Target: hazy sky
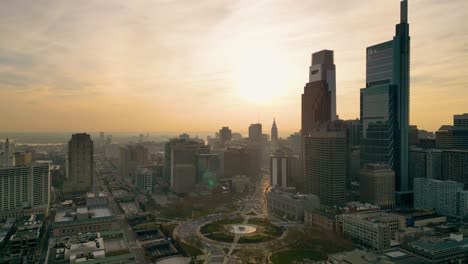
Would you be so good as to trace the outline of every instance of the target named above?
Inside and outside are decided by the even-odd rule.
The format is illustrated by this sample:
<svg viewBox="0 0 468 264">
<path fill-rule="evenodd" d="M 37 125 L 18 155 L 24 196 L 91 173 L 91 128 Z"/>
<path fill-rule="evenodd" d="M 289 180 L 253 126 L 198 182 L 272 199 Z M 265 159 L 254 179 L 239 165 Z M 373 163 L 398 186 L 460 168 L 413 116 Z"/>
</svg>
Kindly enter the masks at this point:
<svg viewBox="0 0 468 264">
<path fill-rule="evenodd" d="M 365 47 L 392 39 L 399 17 L 399 0 L 312 0 L 296 1 L 168 0 L 67 0 L 1 0 L 0 8 L 0 131 L 214 131 L 227 124 L 236 131 L 245 131 L 250 123 L 260 121 L 268 131 L 275 116 L 281 134 L 300 129 L 300 99 L 308 74 L 311 53 L 323 49 L 334 49 L 337 68 L 337 97 L 338 113 L 343 120 L 359 117 L 359 89 L 365 85 Z M 468 0 L 409 0 L 409 16 L 411 40 L 411 123 L 428 130 L 435 130 L 442 124 L 452 124 L 452 114 L 468 112 Z"/>
</svg>

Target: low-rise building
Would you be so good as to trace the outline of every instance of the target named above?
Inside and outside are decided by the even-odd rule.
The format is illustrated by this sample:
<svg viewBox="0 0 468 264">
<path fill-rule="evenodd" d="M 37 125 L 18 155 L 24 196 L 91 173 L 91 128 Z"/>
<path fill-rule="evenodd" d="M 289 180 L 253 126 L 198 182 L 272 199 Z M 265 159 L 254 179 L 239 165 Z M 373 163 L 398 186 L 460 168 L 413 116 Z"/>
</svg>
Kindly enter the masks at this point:
<svg viewBox="0 0 468 264">
<path fill-rule="evenodd" d="M 21 218 L 17 223 L 17 229 L 15 233 L 11 237 L 9 241 L 11 245 L 10 252 L 12 257 L 16 257 L 25 256 L 30 254 L 35 251 L 35 250 L 38 245 L 40 237 L 42 232 L 44 215 L 32 215 L 30 216 Z"/>
<path fill-rule="evenodd" d="M 430 262 L 425 261 L 418 257 L 398 249 L 384 252 L 380 253 L 364 251 L 357 249 L 356 250 L 344 252 L 337 253 L 329 256 L 327 264 L 329 263 L 334 264 L 408 264 L 412 263 L 425 264 L 429 264 Z"/>
<path fill-rule="evenodd" d="M 391 239 L 394 238 L 398 230 L 405 227 L 405 221 L 404 217 L 395 214 L 380 212 L 373 212 L 369 213 L 364 213 L 344 214 L 337 217 L 337 221 L 341 221 L 343 236 L 361 245 L 370 249 L 379 250 L 385 249 L 391 247 Z"/>
<path fill-rule="evenodd" d="M 278 188 L 271 188 L 267 194 L 267 206 L 268 212 L 282 217 L 296 221 L 304 221 L 304 211 L 306 208 L 310 210 L 317 209 L 320 207 L 320 201 L 317 195 L 309 194 L 297 194 L 286 191 L 286 189 Z"/>
<path fill-rule="evenodd" d="M 336 230 L 336 221 L 335 214 L 333 214 L 320 210 L 311 210 L 306 208 L 304 211 L 304 223 L 308 225 L 316 227 L 322 230 L 330 231 L 335 232 Z"/>
<path fill-rule="evenodd" d="M 91 233 L 83 234 L 51 239 L 49 243 L 49 253 L 47 257 L 49 263 L 53 264 L 76 263 L 90 264 L 99 263 L 113 264 L 128 263 L 136 263 L 135 256 L 130 252 L 124 237 L 120 231 L 113 231 L 115 232 Z"/>
<path fill-rule="evenodd" d="M 245 175 L 237 175 L 231 179 L 231 185 L 233 192 L 237 193 L 241 193 L 245 191 L 248 187 L 250 182 L 249 178 Z"/>
<path fill-rule="evenodd" d="M 59 237 L 75 235 L 81 233 L 96 232 L 109 231 L 118 229 L 118 224 L 115 217 L 111 212 L 108 207 L 66 207 L 58 208 L 56 212 L 55 219 L 53 223 L 53 237 Z"/>
<path fill-rule="evenodd" d="M 430 263 L 442 264 L 443 263 L 468 263 L 468 238 L 464 238 L 462 234 L 450 234 L 450 237 L 424 237 L 416 241 L 408 243 L 404 247 L 405 249 L 421 258 Z"/>
</svg>

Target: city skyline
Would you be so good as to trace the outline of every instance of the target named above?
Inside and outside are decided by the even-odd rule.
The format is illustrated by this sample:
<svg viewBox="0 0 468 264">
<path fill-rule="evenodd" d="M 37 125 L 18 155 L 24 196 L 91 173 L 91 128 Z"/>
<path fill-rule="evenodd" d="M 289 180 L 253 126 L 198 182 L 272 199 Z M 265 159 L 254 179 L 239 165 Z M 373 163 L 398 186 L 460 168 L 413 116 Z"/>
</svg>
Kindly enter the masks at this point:
<svg viewBox="0 0 468 264">
<path fill-rule="evenodd" d="M 325 49 L 334 50 L 337 75 L 337 113 L 341 119 L 353 119 L 359 117 L 359 90 L 365 82 L 365 47 L 387 40 L 398 20 L 399 2 L 389 0 L 363 4 L 358 1 L 348 1 L 337 9 L 338 0 L 319 5 L 313 2 L 289 6 L 282 1 L 224 3 L 209 1 L 185 4 L 176 1 L 146 2 L 131 6 L 124 2 L 116 1 L 104 4 L 92 1 L 86 4 L 47 2 L 56 8 L 49 9 L 43 4 L 18 1 L 5 3 L 0 11 L 0 32 L 10 37 L 0 43 L 0 96 L 5 99 L 0 107 L 4 121 L 0 131 L 123 131 L 216 131 L 227 124 L 234 131 L 246 131 L 249 124 L 259 121 L 267 126 L 276 117 L 281 135 L 300 130 L 300 94 L 307 79 L 307 71 L 312 53 Z M 466 50 L 467 26 L 459 22 L 468 12 L 468 3 L 461 1 L 442 2 L 436 1 L 409 1 L 412 39 L 411 70 L 411 122 L 420 128 L 434 131 L 444 124 L 450 124 L 453 114 L 467 112 L 463 107 L 468 97 L 463 91 L 468 82 L 464 78 Z M 428 109 L 438 109 L 437 113 L 428 113 Z M 186 19 L 188 13 L 194 17 L 193 21 Z M 441 12 L 451 16 L 440 16 Z"/>
</svg>

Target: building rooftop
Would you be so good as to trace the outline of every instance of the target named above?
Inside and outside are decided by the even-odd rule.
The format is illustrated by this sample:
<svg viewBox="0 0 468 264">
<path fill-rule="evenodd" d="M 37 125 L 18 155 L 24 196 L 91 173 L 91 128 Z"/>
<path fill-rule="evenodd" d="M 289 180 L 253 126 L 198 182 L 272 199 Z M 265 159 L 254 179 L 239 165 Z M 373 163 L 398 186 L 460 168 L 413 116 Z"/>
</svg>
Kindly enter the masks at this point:
<svg viewBox="0 0 468 264">
<path fill-rule="evenodd" d="M 109 208 L 107 207 L 62 207 L 57 210 L 55 217 L 55 222 L 66 222 L 75 221 L 81 219 L 93 219 L 113 216 Z"/>
<path fill-rule="evenodd" d="M 463 235 L 457 235 L 451 234 L 450 237 L 441 238 L 439 237 L 425 237 L 413 242 L 409 243 L 410 246 L 429 252 L 434 253 L 438 251 L 453 250 L 451 249 L 456 248 L 463 247 L 468 249 L 468 238 L 463 238 Z"/>
</svg>

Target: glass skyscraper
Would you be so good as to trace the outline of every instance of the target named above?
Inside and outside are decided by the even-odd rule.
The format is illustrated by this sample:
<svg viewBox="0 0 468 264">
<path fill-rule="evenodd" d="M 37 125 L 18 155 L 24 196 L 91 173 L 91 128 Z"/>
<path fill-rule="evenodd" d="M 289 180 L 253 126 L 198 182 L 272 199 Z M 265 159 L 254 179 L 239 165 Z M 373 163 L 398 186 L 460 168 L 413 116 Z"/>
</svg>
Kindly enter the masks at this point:
<svg viewBox="0 0 468 264">
<path fill-rule="evenodd" d="M 407 0 L 402 0 L 401 5 L 401 21 L 396 26 L 396 34 L 392 40 L 368 47 L 366 57 L 366 88 L 361 89 L 361 129 L 362 143 L 361 162 L 362 166 L 369 163 L 387 163 L 395 172 L 395 188 L 397 192 L 397 202 L 404 203 L 408 199 L 405 195 L 410 193 L 408 173 L 408 143 L 409 121 L 409 76 L 410 48 L 409 25 L 407 21 Z"/>
</svg>

